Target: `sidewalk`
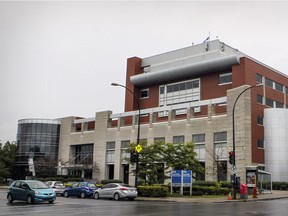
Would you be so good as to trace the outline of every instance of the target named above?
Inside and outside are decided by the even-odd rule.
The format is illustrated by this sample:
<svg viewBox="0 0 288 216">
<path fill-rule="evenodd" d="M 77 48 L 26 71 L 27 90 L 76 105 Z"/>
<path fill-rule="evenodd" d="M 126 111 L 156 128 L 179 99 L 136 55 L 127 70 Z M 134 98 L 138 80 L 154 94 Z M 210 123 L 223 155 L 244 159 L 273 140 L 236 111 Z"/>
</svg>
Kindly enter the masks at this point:
<svg viewBox="0 0 288 216">
<path fill-rule="evenodd" d="M 276 191 L 272 191 L 272 193 L 259 194 L 258 193 L 257 198 L 253 198 L 253 195 L 248 195 L 248 199 L 244 200 L 239 198 L 239 194 L 236 200 L 228 200 L 228 196 L 225 198 L 226 197 L 209 198 L 205 198 L 200 196 L 186 197 L 167 197 L 163 198 L 143 197 L 138 197 L 137 200 L 146 201 L 154 201 L 179 202 L 206 203 L 210 203 L 229 202 L 242 202 L 247 201 L 245 202 L 258 201 L 280 199 L 288 198 L 288 191 L 282 191 L 274 190 Z"/>
</svg>

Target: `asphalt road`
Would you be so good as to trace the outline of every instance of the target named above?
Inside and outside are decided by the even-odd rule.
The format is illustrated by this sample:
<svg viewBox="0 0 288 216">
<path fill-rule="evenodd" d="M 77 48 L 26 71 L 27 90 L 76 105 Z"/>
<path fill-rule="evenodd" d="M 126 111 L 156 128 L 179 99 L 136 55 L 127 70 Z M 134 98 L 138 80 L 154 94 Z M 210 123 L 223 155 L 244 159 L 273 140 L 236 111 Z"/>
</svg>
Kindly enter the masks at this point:
<svg viewBox="0 0 288 216">
<path fill-rule="evenodd" d="M 117 216 L 121 215 L 130 216 L 176 216 L 199 215 L 207 216 L 211 215 L 215 216 L 219 215 L 223 216 L 227 215 L 243 215 L 247 216 L 251 215 L 256 216 L 282 216 L 280 215 L 287 216 L 288 209 L 287 205 L 288 199 L 275 200 L 251 202 L 236 202 L 214 203 L 191 203 L 151 201 L 124 201 L 102 200 L 96 200 L 92 198 L 83 199 L 70 197 L 68 198 L 58 197 L 54 204 L 43 203 L 41 204 L 28 205 L 24 202 L 15 201 L 11 204 L 7 203 L 6 196 L 6 190 L 0 190 L 0 215 L 11 216 L 13 215 L 18 216 L 67 216 L 72 216 L 77 215 L 86 216 L 90 215 L 105 216 Z"/>
</svg>

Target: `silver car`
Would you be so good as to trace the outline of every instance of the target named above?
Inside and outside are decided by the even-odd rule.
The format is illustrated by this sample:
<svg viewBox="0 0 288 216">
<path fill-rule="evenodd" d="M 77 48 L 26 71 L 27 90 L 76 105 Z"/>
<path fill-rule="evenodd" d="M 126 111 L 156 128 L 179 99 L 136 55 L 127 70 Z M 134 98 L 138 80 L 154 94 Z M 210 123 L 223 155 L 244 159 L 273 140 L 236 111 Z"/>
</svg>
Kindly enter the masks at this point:
<svg viewBox="0 0 288 216">
<path fill-rule="evenodd" d="M 134 200 L 138 195 L 137 189 L 126 184 L 116 183 L 109 183 L 100 188 L 96 189 L 93 195 L 95 199 L 104 198 L 108 198 L 116 200 L 125 199 Z"/>
<path fill-rule="evenodd" d="M 63 196 L 63 193 L 66 187 L 64 186 L 62 182 L 58 181 L 49 181 L 45 183 L 48 184 L 46 185 L 53 189 L 56 194 L 59 195 Z"/>
</svg>

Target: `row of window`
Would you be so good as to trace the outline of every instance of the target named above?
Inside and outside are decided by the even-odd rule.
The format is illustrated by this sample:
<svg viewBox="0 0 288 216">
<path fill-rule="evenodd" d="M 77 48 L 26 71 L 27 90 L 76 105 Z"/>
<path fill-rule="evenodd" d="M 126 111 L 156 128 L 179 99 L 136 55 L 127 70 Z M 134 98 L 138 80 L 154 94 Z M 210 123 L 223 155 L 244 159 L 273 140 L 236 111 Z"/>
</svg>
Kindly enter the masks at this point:
<svg viewBox="0 0 288 216">
<path fill-rule="evenodd" d="M 227 158 L 227 132 L 217 132 L 219 133 L 214 133 L 214 155 L 215 153 L 217 159 L 220 160 L 226 160 Z M 199 161 L 205 161 L 205 134 L 194 134 L 196 135 L 192 135 L 192 140 L 195 144 L 195 149 L 194 149 L 197 154 L 197 157 Z M 106 145 L 106 163 L 109 164 L 114 163 L 115 149 L 115 143 L 114 141 L 112 142 L 107 142 Z M 121 141 L 121 158 L 129 158 L 130 154 L 126 151 L 130 143 L 129 139 L 124 141 Z M 182 136 L 173 136 L 173 144 L 182 144 L 185 142 L 185 138 L 182 134 Z M 161 142 L 165 142 L 165 138 L 163 137 L 156 137 L 158 138 L 154 138 L 154 143 Z"/>
<path fill-rule="evenodd" d="M 160 98 L 168 97 L 177 96 L 181 97 L 181 95 L 187 95 L 195 93 L 198 95 L 197 102 L 200 98 L 200 79 L 194 79 L 196 80 L 191 80 L 183 82 L 178 83 L 174 83 L 166 85 L 160 86 L 159 92 L 160 96 Z M 232 72 L 227 72 L 229 73 L 223 73 L 219 75 L 219 85 L 229 84 L 232 83 Z M 149 98 L 149 89 L 142 89 L 140 92 L 140 99 Z M 193 94 L 192 98 L 185 102 L 195 101 L 195 99 L 193 99 Z M 161 107 L 161 102 L 160 100 L 160 105 Z M 162 104 L 162 105 L 166 105 L 164 104 L 166 103 Z"/>
<path fill-rule="evenodd" d="M 270 79 L 259 74 L 256 74 L 256 80 L 258 83 L 265 84 L 265 86 L 267 86 L 279 91 L 283 93 L 286 92 L 284 93 L 288 94 L 288 87 L 281 84 Z"/>
<path fill-rule="evenodd" d="M 284 103 L 268 98 L 269 97 L 264 98 L 264 96 L 263 95 L 259 95 L 258 93 L 257 98 L 257 103 L 258 103 L 274 108 L 282 108 L 284 107 Z M 263 100 L 265 99 L 265 101 Z"/>
<path fill-rule="evenodd" d="M 60 132 L 60 125 L 55 124 L 51 124 L 35 123 L 27 123 L 23 124 L 18 124 L 18 134 L 40 134 L 38 133 L 45 134 L 59 134 Z"/>
</svg>

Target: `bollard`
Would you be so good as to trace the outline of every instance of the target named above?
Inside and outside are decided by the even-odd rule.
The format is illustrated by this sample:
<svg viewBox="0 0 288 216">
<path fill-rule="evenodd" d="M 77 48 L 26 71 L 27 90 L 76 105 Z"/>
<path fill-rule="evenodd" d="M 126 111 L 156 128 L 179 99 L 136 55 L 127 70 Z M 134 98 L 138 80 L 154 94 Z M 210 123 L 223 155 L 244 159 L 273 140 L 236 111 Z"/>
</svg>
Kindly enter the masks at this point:
<svg viewBox="0 0 288 216">
<path fill-rule="evenodd" d="M 253 198 L 257 198 L 257 188 L 258 187 L 254 186 L 253 191 Z"/>
</svg>

